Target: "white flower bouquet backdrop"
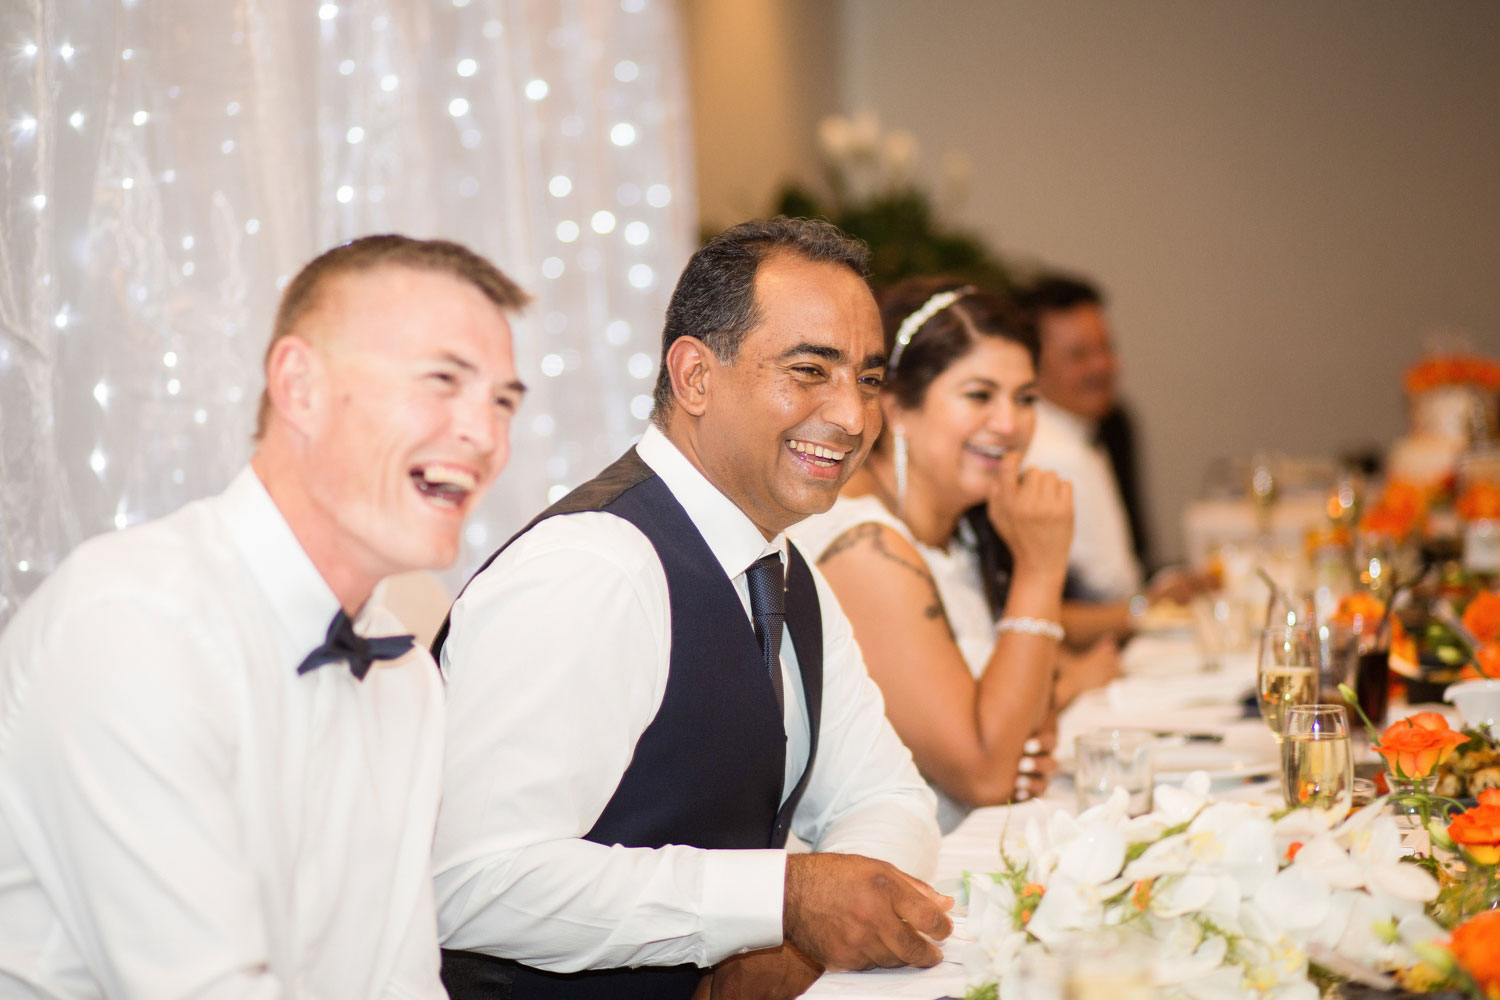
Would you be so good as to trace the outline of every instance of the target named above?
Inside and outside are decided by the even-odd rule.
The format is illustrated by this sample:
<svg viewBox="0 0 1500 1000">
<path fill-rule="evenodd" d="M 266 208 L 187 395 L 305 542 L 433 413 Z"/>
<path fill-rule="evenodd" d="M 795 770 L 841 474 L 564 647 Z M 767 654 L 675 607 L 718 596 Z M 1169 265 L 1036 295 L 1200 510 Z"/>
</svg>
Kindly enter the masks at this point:
<svg viewBox="0 0 1500 1000">
<path fill-rule="evenodd" d="M 468 547 L 449 584 L 558 492 L 586 478 L 629 443 L 644 425 L 666 298 L 693 245 L 696 216 L 676 9 L 668 0 L 328 0 L 111 0 L 7 0 L 0 13 L 0 432 L 0 626 L 70 549 L 86 536 L 146 520 L 221 488 L 248 456 L 264 346 L 280 286 L 310 257 L 338 241 L 381 230 L 457 239 L 488 255 L 537 297 L 516 328 L 522 376 L 533 387 L 516 428 L 512 463 L 468 529 Z"/>
</svg>

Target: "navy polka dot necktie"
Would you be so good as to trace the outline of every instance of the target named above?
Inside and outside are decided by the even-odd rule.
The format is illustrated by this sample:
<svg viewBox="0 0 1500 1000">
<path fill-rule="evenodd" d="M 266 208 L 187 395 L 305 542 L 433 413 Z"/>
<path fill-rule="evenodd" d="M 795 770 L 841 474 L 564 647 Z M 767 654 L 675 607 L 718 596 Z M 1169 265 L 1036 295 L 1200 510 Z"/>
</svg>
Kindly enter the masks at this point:
<svg viewBox="0 0 1500 1000">
<path fill-rule="evenodd" d="M 784 689 L 779 657 L 785 619 L 785 578 L 780 553 L 772 553 L 761 558 L 748 568 L 747 577 L 754 631 L 762 651 L 764 663 L 777 699 L 778 708 L 784 713 Z"/>
</svg>

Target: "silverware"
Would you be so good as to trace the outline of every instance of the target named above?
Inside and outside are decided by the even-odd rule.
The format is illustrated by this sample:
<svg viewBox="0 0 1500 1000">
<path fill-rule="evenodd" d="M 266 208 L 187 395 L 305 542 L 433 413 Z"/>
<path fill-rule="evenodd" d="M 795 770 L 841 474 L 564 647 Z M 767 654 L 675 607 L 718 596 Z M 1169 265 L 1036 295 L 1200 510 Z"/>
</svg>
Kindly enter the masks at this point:
<svg viewBox="0 0 1500 1000">
<path fill-rule="evenodd" d="M 1163 731 L 1156 731 L 1152 734 L 1158 739 L 1177 738 L 1187 742 L 1222 743 L 1225 737 L 1223 733 L 1209 732 L 1190 732 L 1165 730 Z"/>
</svg>

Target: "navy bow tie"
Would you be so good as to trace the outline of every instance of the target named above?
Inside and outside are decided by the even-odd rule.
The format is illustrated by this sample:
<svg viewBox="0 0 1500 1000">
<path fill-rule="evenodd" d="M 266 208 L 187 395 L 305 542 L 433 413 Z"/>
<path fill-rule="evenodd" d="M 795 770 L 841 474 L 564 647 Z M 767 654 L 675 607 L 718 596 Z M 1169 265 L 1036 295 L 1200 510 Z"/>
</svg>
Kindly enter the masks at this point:
<svg viewBox="0 0 1500 1000">
<path fill-rule="evenodd" d="M 296 670 L 300 676 L 328 662 L 347 661 L 354 678 L 362 681 L 370 669 L 374 661 L 396 659 L 410 650 L 414 643 L 414 635 L 400 635 L 371 638 L 362 637 L 354 631 L 353 624 L 341 608 L 333 617 L 324 642 L 307 655 Z"/>
</svg>

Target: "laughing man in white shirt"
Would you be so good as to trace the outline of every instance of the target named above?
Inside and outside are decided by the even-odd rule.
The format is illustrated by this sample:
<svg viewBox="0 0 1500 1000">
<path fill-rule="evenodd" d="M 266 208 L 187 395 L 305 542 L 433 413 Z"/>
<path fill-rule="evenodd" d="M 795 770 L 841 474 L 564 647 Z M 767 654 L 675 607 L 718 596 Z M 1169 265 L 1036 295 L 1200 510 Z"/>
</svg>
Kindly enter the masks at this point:
<svg viewBox="0 0 1500 1000">
<path fill-rule="evenodd" d="M 456 244 L 382 235 L 345 244 L 312 262 L 286 289 L 266 359 L 266 383 L 254 456 L 224 492 L 155 522 L 85 542 L 36 592 L 0 638 L 0 996 L 64 998 L 442 998 L 430 872 L 442 758 L 443 692 L 435 663 L 371 597 L 383 576 L 453 562 L 463 518 L 508 458 L 508 421 L 520 398 L 507 317 L 526 297 L 489 263 Z"/>
<path fill-rule="evenodd" d="M 685 999 L 698 990 L 718 996 L 793 996 L 826 968 L 936 964 L 948 901 L 916 879 L 932 875 L 937 842 L 933 797 L 888 724 L 847 622 L 824 582 L 784 538 L 787 526 L 829 507 L 878 434 L 885 358 L 879 314 L 864 277 L 866 250 L 825 223 L 783 219 L 740 225 L 709 242 L 690 260 L 669 305 L 653 423 L 636 449 L 549 510 L 481 569 L 457 602 L 438 641 L 449 688 L 449 743 L 435 858 L 445 983 L 453 997 Z M 783 849 L 789 828 L 820 853 L 789 854 Z"/>
</svg>

